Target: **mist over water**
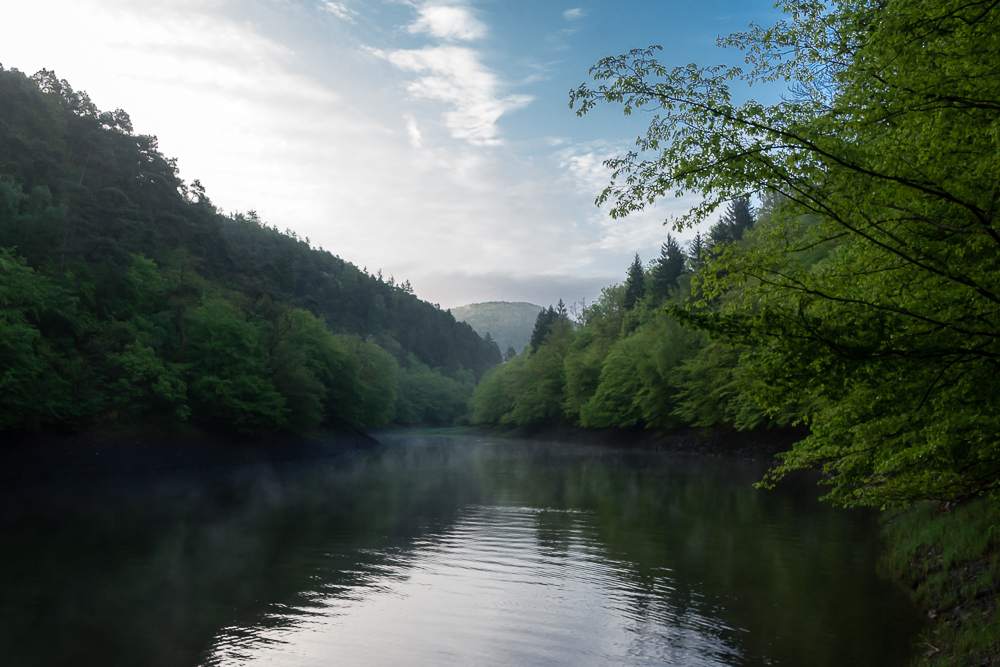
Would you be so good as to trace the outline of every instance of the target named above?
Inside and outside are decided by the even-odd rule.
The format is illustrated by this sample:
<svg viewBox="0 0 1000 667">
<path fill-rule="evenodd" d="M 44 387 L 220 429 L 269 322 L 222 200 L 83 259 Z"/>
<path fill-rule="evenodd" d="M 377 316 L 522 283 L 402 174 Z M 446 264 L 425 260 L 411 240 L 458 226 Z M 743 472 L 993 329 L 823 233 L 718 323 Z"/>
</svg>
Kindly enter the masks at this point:
<svg viewBox="0 0 1000 667">
<path fill-rule="evenodd" d="M 327 464 L 247 471 L 222 477 L 53 483 L 46 488 L 9 487 L 0 492 L 0 665 L 665 665 L 903 665 L 919 620 L 902 591 L 875 576 L 876 528 L 871 514 L 836 510 L 815 502 L 815 488 L 805 483 L 763 493 L 750 487 L 763 471 L 760 465 L 641 452 L 460 437 L 395 436 L 378 451 Z"/>
</svg>

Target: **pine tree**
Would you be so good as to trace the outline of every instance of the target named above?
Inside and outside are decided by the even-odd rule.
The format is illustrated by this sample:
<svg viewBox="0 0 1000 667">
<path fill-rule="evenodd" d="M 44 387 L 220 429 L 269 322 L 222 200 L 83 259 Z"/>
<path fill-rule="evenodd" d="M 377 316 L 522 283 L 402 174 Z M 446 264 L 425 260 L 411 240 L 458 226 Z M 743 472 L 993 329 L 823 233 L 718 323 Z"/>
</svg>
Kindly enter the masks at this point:
<svg viewBox="0 0 1000 667">
<path fill-rule="evenodd" d="M 503 359 L 498 345 L 492 336 L 490 332 L 487 332 L 483 338 L 484 353 L 487 359 L 494 365 L 501 363 Z"/>
<path fill-rule="evenodd" d="M 625 289 L 624 306 L 626 310 L 631 310 L 642 299 L 645 294 L 645 278 L 641 260 L 638 254 L 636 254 L 633 261 L 628 270 Z"/>
<path fill-rule="evenodd" d="M 673 237 L 669 233 L 666 242 L 661 247 L 661 253 L 654 266 L 653 271 L 652 294 L 657 299 L 665 298 L 669 294 L 669 290 L 678 286 L 677 280 L 685 272 L 686 258 L 684 251 Z"/>
<path fill-rule="evenodd" d="M 557 316 L 555 311 L 551 305 L 546 309 L 542 309 L 536 319 L 536 322 L 531 336 L 530 343 L 532 351 L 535 351 L 544 341 L 545 336 L 551 331 L 551 326 Z"/>
<path fill-rule="evenodd" d="M 561 320 L 568 321 L 567 310 L 561 298 L 557 308 L 549 307 L 540 311 L 538 316 L 531 336 L 530 343 L 531 350 L 534 351 L 545 342 L 545 338 L 552 330 L 555 323 Z"/>
<path fill-rule="evenodd" d="M 746 231 L 754 225 L 754 217 L 748 197 L 744 196 L 733 200 L 729 204 L 725 212 L 717 223 L 710 229 L 710 237 L 712 247 L 740 240 Z"/>
<path fill-rule="evenodd" d="M 704 254 L 706 250 L 706 244 L 700 232 L 698 232 L 688 246 L 688 259 L 691 271 L 696 273 L 704 264 Z"/>
</svg>

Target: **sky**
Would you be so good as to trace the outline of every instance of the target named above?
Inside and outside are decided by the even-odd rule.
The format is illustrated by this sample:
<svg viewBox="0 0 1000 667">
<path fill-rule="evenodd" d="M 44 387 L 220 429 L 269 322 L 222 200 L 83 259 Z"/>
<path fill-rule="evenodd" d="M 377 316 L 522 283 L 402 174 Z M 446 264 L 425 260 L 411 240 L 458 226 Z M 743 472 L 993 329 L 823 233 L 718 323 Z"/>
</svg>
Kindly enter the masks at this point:
<svg viewBox="0 0 1000 667">
<path fill-rule="evenodd" d="M 663 222 L 695 204 L 691 198 L 667 198 L 648 210 L 615 221 L 593 202 L 611 177 L 601 162 L 628 150 L 649 121 L 640 113 L 627 118 L 612 106 L 578 118 L 568 106 L 569 90 L 588 80 L 588 69 L 604 56 L 659 43 L 663 64 L 742 64 L 742 54 L 715 46 L 719 36 L 780 19 L 770 0 L 650 0 L 627 2 L 566 0 L 37 0 L 8 3 L 0 27 L 0 65 L 30 74 L 45 67 L 89 94 L 100 110 L 125 109 L 138 133 L 157 135 L 162 153 L 177 160 L 184 181 L 200 180 L 213 203 L 224 213 L 255 211 L 269 225 L 291 230 L 363 269 L 412 284 L 419 297 L 447 308 L 484 301 L 592 303 L 603 286 L 622 280 L 635 252 L 648 263 L 671 231 Z M 781 91 L 755 89 L 744 93 L 763 102 L 776 100 Z"/>
</svg>

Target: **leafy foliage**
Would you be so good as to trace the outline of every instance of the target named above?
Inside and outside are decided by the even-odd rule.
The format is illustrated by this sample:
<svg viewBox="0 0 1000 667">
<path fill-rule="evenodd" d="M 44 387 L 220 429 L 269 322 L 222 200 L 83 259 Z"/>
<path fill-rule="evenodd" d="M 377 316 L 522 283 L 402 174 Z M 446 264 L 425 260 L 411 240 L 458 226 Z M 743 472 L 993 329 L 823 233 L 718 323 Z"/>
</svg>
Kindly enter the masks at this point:
<svg viewBox="0 0 1000 667">
<path fill-rule="evenodd" d="M 668 69 L 655 60 L 655 47 L 601 60 L 592 71 L 596 86 L 581 85 L 570 97 L 581 114 L 601 103 L 621 103 L 625 113 L 655 107 L 657 114 L 634 151 L 608 162 L 615 178 L 598 200 L 611 202 L 613 215 L 625 215 L 669 194 L 698 193 L 703 202 L 677 221 L 678 226 L 696 223 L 724 204 L 757 192 L 776 205 L 771 223 L 750 234 L 752 242 L 727 246 L 699 278 L 705 300 L 732 294 L 720 312 L 673 312 L 730 344 L 744 346 L 740 387 L 774 415 L 805 397 L 802 416 L 813 433 L 794 448 L 774 474 L 819 464 L 827 473 L 834 501 L 847 504 L 905 504 L 926 498 L 954 499 L 992 491 L 1000 486 L 1000 396 L 998 389 L 1000 274 L 998 126 L 1000 113 L 1000 8 L 995 3 L 965 2 L 910 3 L 899 0 L 847 0 L 830 5 L 810 0 L 780 2 L 789 19 L 771 28 L 755 27 L 722 41 L 745 50 L 750 69 L 690 66 Z M 794 95 L 778 104 L 733 103 L 728 84 L 779 81 L 794 83 Z M 819 247 L 823 261 L 802 261 Z"/>
<path fill-rule="evenodd" d="M 568 423 L 591 428 L 642 426 L 648 428 L 665 429 L 691 423 L 715 424 L 715 411 L 722 409 L 725 422 L 745 404 L 755 405 L 749 396 L 735 392 L 730 396 L 719 396 L 689 406 L 683 403 L 686 396 L 699 391 L 698 385 L 707 379 L 701 374 L 685 372 L 692 359 L 707 355 L 710 365 L 732 376 L 739 354 L 721 344 L 705 348 L 705 335 L 682 327 L 677 318 L 659 308 L 666 302 L 677 304 L 690 296 L 690 280 L 682 273 L 664 298 L 651 289 L 630 310 L 625 307 L 626 284 L 605 287 L 600 298 L 582 311 L 581 322 L 573 323 L 553 307 L 539 312 L 533 340 L 538 342 L 484 377 L 473 396 L 473 422 L 522 426 Z M 637 271 L 630 269 L 629 280 L 652 284 L 659 266 L 647 273 L 639 263 Z M 669 243 L 671 260 L 683 266 L 688 259 L 676 243 Z M 755 425 L 769 422 L 767 415 L 757 406 Z"/>
</svg>

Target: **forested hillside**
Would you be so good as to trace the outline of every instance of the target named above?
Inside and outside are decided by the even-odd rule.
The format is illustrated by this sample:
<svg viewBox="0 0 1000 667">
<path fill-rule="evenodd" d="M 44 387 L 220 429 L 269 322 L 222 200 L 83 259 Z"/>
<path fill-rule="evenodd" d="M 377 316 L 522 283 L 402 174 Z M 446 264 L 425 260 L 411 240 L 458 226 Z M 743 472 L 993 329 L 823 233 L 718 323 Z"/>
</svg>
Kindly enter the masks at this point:
<svg viewBox="0 0 1000 667">
<path fill-rule="evenodd" d="M 180 422 L 248 432 L 285 430 L 306 431 L 319 426 L 360 427 L 388 423 L 450 423 L 465 411 L 466 400 L 478 378 L 501 357 L 496 345 L 485 342 L 469 326 L 415 296 L 408 284 L 369 274 L 289 231 L 270 227 L 253 212 L 224 216 L 212 203 L 201 184 L 180 181 L 175 161 L 160 154 L 155 136 L 136 135 L 125 111 L 100 112 L 86 95 L 44 69 L 32 77 L 0 68 L 0 431 L 51 429 L 75 430 L 116 423 L 175 425 Z"/>
<path fill-rule="evenodd" d="M 698 195 L 702 202 L 675 222 L 678 227 L 698 224 L 720 209 L 754 197 L 763 204 L 756 224 L 725 242 L 712 238 L 687 254 L 686 269 L 694 278 L 675 277 L 669 245 L 651 272 L 636 261 L 625 284 L 609 288 L 586 313 L 579 331 L 558 314 L 549 320 L 543 342 L 486 377 L 475 398 L 478 421 L 523 424 L 552 419 L 592 426 L 640 424 L 653 427 L 725 423 L 745 428 L 765 423 L 806 423 L 812 432 L 787 455 L 775 476 L 797 468 L 822 467 L 832 500 L 846 504 L 907 505 L 924 499 L 960 500 L 1000 490 L 1000 131 L 1000 7 L 995 3 L 850 1 L 831 4 L 791 1 L 779 3 L 786 19 L 771 28 L 756 27 L 720 40 L 746 53 L 747 68 L 662 66 L 655 46 L 603 59 L 590 71 L 594 81 L 571 92 L 571 104 L 581 115 L 600 105 L 621 105 L 625 114 L 652 110 L 650 125 L 632 152 L 607 162 L 615 179 L 598 198 L 617 218 L 674 194 Z M 784 82 L 792 93 L 775 105 L 734 101 L 729 85 Z"/>
<path fill-rule="evenodd" d="M 525 426 L 561 424 L 595 428 L 640 426 L 658 430 L 688 425 L 753 427 L 771 423 L 790 424 L 790 414 L 770 415 L 738 388 L 734 375 L 740 350 L 710 341 L 707 335 L 683 324 L 669 309 L 690 302 L 701 290 L 692 287 L 693 276 L 701 275 L 705 263 L 729 249 L 750 243 L 743 235 L 755 226 L 754 212 L 744 197 L 732 203 L 724 215 L 704 238 L 699 234 L 686 250 L 669 234 L 658 257 L 645 266 L 637 255 L 621 283 L 606 287 L 596 301 L 582 310 L 579 321 L 572 321 L 562 303 L 539 312 L 526 350 L 486 376 L 477 389 L 473 403 L 473 420 L 479 423 Z M 773 202 L 759 212 L 762 225 L 769 225 Z"/>
<path fill-rule="evenodd" d="M 489 334 L 504 354 L 504 358 L 511 358 L 519 352 L 528 344 L 538 313 L 543 309 L 539 306 L 524 302 L 487 302 L 464 305 L 450 310 L 457 320 L 467 322 L 482 336 Z"/>
</svg>

